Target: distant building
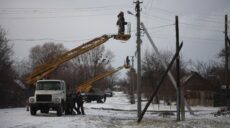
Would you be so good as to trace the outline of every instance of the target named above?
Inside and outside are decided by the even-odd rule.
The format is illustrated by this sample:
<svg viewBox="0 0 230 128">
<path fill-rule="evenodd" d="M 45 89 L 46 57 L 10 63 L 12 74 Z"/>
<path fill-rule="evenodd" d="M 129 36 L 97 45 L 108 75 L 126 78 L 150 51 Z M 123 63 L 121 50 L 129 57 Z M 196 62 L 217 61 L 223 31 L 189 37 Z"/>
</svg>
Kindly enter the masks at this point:
<svg viewBox="0 0 230 128">
<path fill-rule="evenodd" d="M 210 83 L 199 74 L 196 72 L 192 72 L 191 74 L 187 76 L 182 78 L 181 83 L 181 84 L 184 88 L 184 91 L 185 97 L 190 105 L 195 106 L 195 105 L 208 106 L 212 106 L 214 105 L 214 101 L 213 96 L 214 96 L 213 85 L 209 84 Z"/>
<path fill-rule="evenodd" d="M 113 88 L 114 91 L 122 91 L 122 89 L 120 85 L 114 85 Z"/>
</svg>

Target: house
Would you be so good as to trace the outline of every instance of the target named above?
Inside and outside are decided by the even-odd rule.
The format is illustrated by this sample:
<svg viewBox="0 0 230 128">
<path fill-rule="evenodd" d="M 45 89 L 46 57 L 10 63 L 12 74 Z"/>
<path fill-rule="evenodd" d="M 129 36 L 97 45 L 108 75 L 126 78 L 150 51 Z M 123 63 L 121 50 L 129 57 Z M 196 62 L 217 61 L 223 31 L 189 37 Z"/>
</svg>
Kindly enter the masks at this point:
<svg viewBox="0 0 230 128">
<path fill-rule="evenodd" d="M 214 97 L 213 85 L 211 84 L 199 74 L 196 72 L 191 72 L 191 74 L 187 76 L 182 78 L 181 81 L 181 85 L 183 86 L 185 97 L 190 105 L 195 106 L 195 105 L 208 106 L 213 106 L 214 104 L 213 95 Z"/>
</svg>

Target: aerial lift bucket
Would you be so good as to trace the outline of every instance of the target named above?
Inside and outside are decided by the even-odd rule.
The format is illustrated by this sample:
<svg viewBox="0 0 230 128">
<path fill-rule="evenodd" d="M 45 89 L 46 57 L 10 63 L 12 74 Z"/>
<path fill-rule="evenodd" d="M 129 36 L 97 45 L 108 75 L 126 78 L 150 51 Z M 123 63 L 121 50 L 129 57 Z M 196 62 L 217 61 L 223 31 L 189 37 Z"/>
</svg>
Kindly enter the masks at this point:
<svg viewBox="0 0 230 128">
<path fill-rule="evenodd" d="M 119 33 L 116 35 L 114 35 L 114 39 L 119 40 L 126 41 L 130 39 L 131 35 L 131 23 L 129 22 L 128 21 L 127 26 L 126 33 L 124 34 Z"/>
</svg>

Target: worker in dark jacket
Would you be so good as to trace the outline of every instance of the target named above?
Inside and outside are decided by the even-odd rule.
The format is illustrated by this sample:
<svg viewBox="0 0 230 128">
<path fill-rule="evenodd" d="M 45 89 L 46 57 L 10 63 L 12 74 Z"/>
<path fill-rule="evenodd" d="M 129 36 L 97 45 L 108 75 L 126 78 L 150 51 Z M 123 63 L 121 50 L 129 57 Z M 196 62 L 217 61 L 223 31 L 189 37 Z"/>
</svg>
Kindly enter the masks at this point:
<svg viewBox="0 0 230 128">
<path fill-rule="evenodd" d="M 79 90 L 76 95 L 77 109 L 78 114 L 80 114 L 85 115 L 83 105 L 84 101 L 83 103 L 83 97 L 82 99 L 81 93 Z M 81 108 L 81 113 L 80 111 Z"/>
<path fill-rule="evenodd" d="M 69 93 L 70 94 L 67 94 L 66 106 L 65 110 L 65 114 L 68 115 L 73 115 L 76 113 L 72 110 L 75 109 L 76 111 L 75 102 L 75 96 L 73 94 Z"/>
<path fill-rule="evenodd" d="M 80 112 L 78 107 L 77 106 L 77 109 L 75 105 L 78 99 L 78 96 L 76 95 L 74 95 L 74 103 L 73 110 L 74 108 L 75 112 L 76 110 L 78 115 L 82 113 Z M 77 105 L 78 106 L 78 102 Z"/>
<path fill-rule="evenodd" d="M 118 19 L 116 24 L 118 25 L 118 34 L 124 34 L 125 30 L 125 25 L 127 25 L 127 22 L 125 22 L 124 13 L 121 11 L 118 15 Z"/>
</svg>

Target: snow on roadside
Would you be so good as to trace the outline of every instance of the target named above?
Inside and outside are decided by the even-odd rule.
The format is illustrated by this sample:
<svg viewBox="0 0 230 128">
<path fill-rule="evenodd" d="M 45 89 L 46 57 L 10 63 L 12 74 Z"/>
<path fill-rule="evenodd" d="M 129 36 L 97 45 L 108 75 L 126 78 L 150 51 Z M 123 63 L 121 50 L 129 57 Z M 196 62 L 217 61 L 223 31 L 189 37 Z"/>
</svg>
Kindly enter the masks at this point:
<svg viewBox="0 0 230 128">
<path fill-rule="evenodd" d="M 94 102 L 84 104 L 86 115 L 71 115 L 59 117 L 56 116 L 56 112 L 51 112 L 48 114 L 41 114 L 40 112 L 35 116 L 31 116 L 29 112 L 26 111 L 26 108 L 18 108 L 0 109 L 0 128 L 39 128 L 43 127 L 48 128 L 108 128 L 146 128 L 150 127 L 163 128 L 167 127 L 171 128 L 175 128 L 179 127 L 184 128 L 215 128 L 219 127 L 224 128 L 229 128 L 230 124 L 230 116 L 226 116 L 214 117 L 211 113 L 215 112 L 219 108 L 197 106 L 191 108 L 196 111 L 196 116 L 192 116 L 186 113 L 186 121 L 176 122 L 176 115 L 163 117 L 164 116 L 159 116 L 158 107 L 157 105 L 150 106 L 141 123 L 140 124 L 136 124 L 137 116 L 136 110 L 137 106 L 136 104 L 130 105 L 127 95 L 122 92 L 114 92 L 115 96 L 107 98 L 106 102 L 102 104 Z M 160 111 L 165 110 L 170 110 L 169 106 L 160 105 Z M 175 110 L 175 106 L 171 106 L 171 110 Z M 145 101 L 142 108 L 143 108 L 146 103 Z"/>
</svg>

